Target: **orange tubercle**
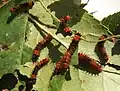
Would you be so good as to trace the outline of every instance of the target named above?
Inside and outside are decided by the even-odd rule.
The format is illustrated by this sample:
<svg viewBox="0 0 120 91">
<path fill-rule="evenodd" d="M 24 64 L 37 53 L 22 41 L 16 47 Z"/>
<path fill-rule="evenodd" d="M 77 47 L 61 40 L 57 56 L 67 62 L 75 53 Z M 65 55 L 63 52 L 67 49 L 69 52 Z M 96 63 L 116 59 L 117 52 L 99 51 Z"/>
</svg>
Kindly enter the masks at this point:
<svg viewBox="0 0 120 91">
<path fill-rule="evenodd" d="M 38 50 L 34 50 L 34 54 L 38 56 L 40 55 L 40 51 Z"/>
</svg>

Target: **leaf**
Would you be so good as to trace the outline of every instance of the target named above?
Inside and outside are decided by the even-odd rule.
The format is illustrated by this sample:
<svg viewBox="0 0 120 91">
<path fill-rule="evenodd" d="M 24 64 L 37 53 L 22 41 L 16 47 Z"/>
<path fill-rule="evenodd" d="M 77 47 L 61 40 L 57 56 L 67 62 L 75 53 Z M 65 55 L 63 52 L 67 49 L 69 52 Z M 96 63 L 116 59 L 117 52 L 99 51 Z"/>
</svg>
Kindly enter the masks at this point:
<svg viewBox="0 0 120 91">
<path fill-rule="evenodd" d="M 0 76 L 1 75 L 8 72 L 13 72 L 16 67 L 21 64 L 22 54 L 22 53 L 24 42 L 25 33 L 26 29 L 27 19 L 26 14 L 24 14 L 21 16 L 19 15 L 15 17 L 13 21 L 9 24 L 7 24 L 7 22 L 8 18 L 12 15 L 11 14 L 9 10 L 11 6 L 12 8 L 13 3 L 11 0 L 10 2 L 5 5 L 5 6 L 0 8 L 0 13 L 1 11 L 0 18 L 0 42 L 1 44 L 5 44 L 9 46 L 9 49 L 5 51 L 0 51 L 0 59 L 1 57 L 0 66 L 0 74 L 1 72 Z"/>
<path fill-rule="evenodd" d="M 42 75 L 43 75 L 49 72 L 50 71 L 54 71 L 54 67 L 53 65 L 50 67 L 53 67 L 53 70 L 49 69 L 50 70 L 44 70 L 45 73 L 42 74 L 38 76 L 37 82 L 39 82 L 34 85 L 35 90 L 36 89 L 48 91 L 46 90 L 49 89 L 49 91 L 54 91 L 52 90 L 58 91 L 67 90 L 66 87 L 70 89 L 76 89 L 74 88 L 80 89 L 83 91 L 103 91 L 103 85 L 102 87 L 103 82 L 102 77 L 102 72 L 101 74 L 96 76 L 88 75 L 88 72 L 87 74 L 81 70 L 74 68 L 72 69 L 70 66 L 70 75 L 72 79 L 73 80 L 67 81 L 65 80 L 65 76 L 55 76 L 51 82 L 49 82 L 48 77 L 50 80 L 50 73 L 48 76 L 45 87 L 44 88 L 44 84 L 42 84 L 41 83 L 44 83 L 39 79 L 44 79 Z M 86 11 L 81 13 L 84 14 L 80 17 L 81 19 L 77 18 L 79 17 L 74 16 L 78 10 L 78 8 L 72 15 L 73 20 L 69 23 L 73 31 L 74 30 L 78 31 L 84 36 L 82 37 L 89 41 L 97 41 L 93 43 L 92 42 L 88 42 L 84 40 L 81 40 L 79 44 L 78 52 L 82 52 L 86 53 L 87 54 L 91 57 L 99 60 L 95 52 L 94 53 L 94 49 L 98 40 L 99 36 L 101 36 L 101 34 L 108 34 L 107 29 L 102 26 L 101 26 L 99 21 L 93 18 L 93 16 L 89 15 Z M 41 51 L 41 55 L 42 54 L 39 59 L 41 59 L 48 56 L 47 55 L 50 57 L 52 62 L 54 62 L 58 61 L 65 51 L 66 50 L 61 44 L 59 47 L 59 43 L 56 42 L 58 41 L 52 40 L 50 44 L 46 48 Z M 32 33 L 33 35 L 28 36 L 28 37 L 27 45 L 32 47 L 30 48 L 35 48 L 31 45 L 34 45 L 34 47 L 37 43 L 34 38 L 37 37 L 36 40 L 38 41 L 44 39 L 40 36 L 44 34 L 42 32 L 41 34 L 41 29 L 39 30 L 40 34 L 38 33 L 39 32 L 35 33 L 37 28 L 31 26 L 33 24 L 30 24 L 30 27 L 32 29 Z M 63 41 L 67 44 L 69 45 L 72 39 L 71 37 L 64 37 L 59 33 L 57 36 Z M 56 29 L 52 29 L 54 31 L 51 31 L 51 29 L 52 28 L 45 28 L 48 30 L 54 34 L 56 31 Z M 45 18 L 51 21 L 47 23 L 43 21 L 44 23 L 49 24 L 51 25 L 52 23 L 50 17 Z M 73 64 L 74 62 L 74 61 L 78 60 L 77 56 L 72 59 Z M 40 5 L 35 5 L 32 11 L 36 11 L 34 9 Z M 50 5 L 48 4 L 49 0 L 46 4 L 46 1 L 44 1 L 45 6 L 48 7 L 45 5 Z M 109 44 L 111 45 L 108 48 L 110 51 L 113 44 Z M 48 13 L 43 11 L 42 8 L 40 12 L 44 12 L 44 14 L 46 14 Z M 99 88 L 93 88 L 93 85 L 97 86 Z M 75 88 L 70 85 L 76 84 Z M 76 19 L 75 23 L 74 23 L 73 19 Z M 57 55 L 60 51 L 61 52 L 60 55 Z M 39 16 L 40 15 L 36 13 L 36 15 L 37 15 Z M 59 52 L 54 51 L 56 50 L 59 51 Z M 56 58 L 54 55 L 56 54 Z M 38 12 L 40 11 L 38 10 L 37 10 Z M 58 12 L 55 13 L 58 14 Z M 75 53 L 76 55 L 77 53 L 77 52 Z M 48 85 L 48 88 L 45 88 L 47 87 Z M 41 20 L 40 17 L 39 19 Z M 97 81 L 100 80 L 99 82 Z M 37 4 L 39 4 L 38 2 Z M 54 2 L 53 4 L 55 4 Z M 43 16 L 42 18 L 44 18 Z M 109 54 L 111 54 L 110 52 Z M 82 85 L 82 89 L 81 87 Z M 29 39 L 30 38 L 32 39 Z M 32 43 L 33 42 L 35 43 Z M 45 57 L 42 57 L 43 56 Z M 73 70 L 74 69 L 76 70 Z"/>
<path fill-rule="evenodd" d="M 85 12 L 82 17 L 80 22 L 79 22 L 75 25 L 72 26 L 72 30 L 74 30 L 78 31 L 83 35 L 89 35 L 90 34 L 98 36 L 99 35 L 103 34 L 107 34 L 107 32 L 106 28 L 102 26 L 98 20 L 97 20 L 91 15 L 86 12 Z"/>
<path fill-rule="evenodd" d="M 62 87 L 63 87 L 61 91 L 73 91 L 74 90 L 75 91 L 80 90 L 84 91 L 84 89 L 82 89 L 81 85 L 81 81 L 80 83 L 79 79 L 74 79 L 76 80 L 65 81 Z M 75 86 L 75 84 L 76 84 L 76 85 Z"/>
<path fill-rule="evenodd" d="M 119 85 L 120 82 L 119 77 L 119 69 L 118 71 L 115 69 L 107 66 L 103 67 L 103 71 L 97 75 L 91 73 L 85 72 L 85 71 L 81 69 L 75 68 L 75 66 L 78 62 L 78 52 L 82 52 L 86 54 L 92 58 L 99 60 L 98 57 L 94 51 L 94 50 L 99 38 L 102 34 L 107 34 L 108 36 L 108 29 L 101 25 L 99 20 L 97 20 L 86 11 L 85 10 L 74 3 L 75 0 L 55 0 L 45 0 L 43 1 L 41 0 L 44 5 L 48 10 L 48 11 L 44 9 L 42 4 L 41 6 L 41 3 L 36 1 L 34 7 L 30 10 L 30 14 L 37 16 L 38 20 L 35 19 L 35 16 L 33 19 L 39 23 L 36 24 L 28 20 L 26 14 L 20 14 L 13 19 L 10 23 L 11 24 L 6 24 L 7 20 L 11 15 L 8 7 L 12 7 L 15 3 L 11 1 L 0 9 L 0 14 L 1 12 L 0 19 L 0 43 L 9 45 L 8 50 L 0 51 L 0 59 L 1 57 L 0 64 L 0 70 L 1 76 L 5 73 L 9 72 L 13 72 L 16 68 L 20 70 L 20 73 L 28 77 L 30 77 L 31 74 L 35 66 L 31 61 L 32 54 L 33 50 L 38 42 L 42 40 L 46 33 L 45 31 L 49 32 L 54 38 L 43 50 L 42 48 L 38 61 L 46 57 L 50 59 L 50 62 L 39 70 L 37 77 L 37 80 L 33 87 L 34 90 L 43 91 L 98 91 L 107 91 L 113 89 L 111 90 L 119 91 L 120 86 Z M 65 45 L 68 47 L 72 40 L 72 36 L 68 36 L 64 37 L 62 33 L 55 34 L 58 30 L 58 26 L 53 24 L 56 17 L 60 18 L 61 17 L 66 15 L 70 15 L 73 19 L 70 21 L 68 26 L 71 28 L 73 32 L 76 31 L 81 33 L 82 35 L 82 39 L 79 43 L 79 45 L 71 60 L 72 61 L 70 65 L 70 75 L 71 79 L 67 80 L 66 78 L 66 74 L 64 75 L 55 75 L 52 80 L 50 80 L 53 72 L 54 72 L 55 68 L 55 63 L 60 60 L 60 59 L 64 54 L 67 49 L 63 46 Z M 114 44 L 108 41 L 105 43 L 105 47 L 107 51 L 110 56 L 110 58 L 109 62 L 112 63 L 120 65 L 119 64 L 119 55 L 112 55 L 113 51 L 111 51 Z M 24 82 L 19 81 L 15 88 L 12 90 L 14 91 L 18 90 L 18 88 L 21 84 L 25 86 Z M 24 2 L 25 1 L 16 1 L 16 3 Z M 50 16 L 55 15 L 54 18 Z M 27 37 L 26 41 L 25 42 L 25 37 Z"/>
<path fill-rule="evenodd" d="M 102 79 L 105 79 L 104 83 L 104 87 L 106 87 L 105 90 L 106 91 L 110 89 L 110 88 L 108 88 L 111 84 L 111 89 L 114 90 L 119 91 L 120 87 L 119 85 L 120 83 L 119 77 L 120 75 L 120 71 L 119 70 L 115 70 L 114 68 L 106 66 L 104 69 L 106 71 L 108 71 L 103 73 L 104 77 L 103 75 L 104 78 Z M 111 57 L 109 61 L 110 61 L 110 63 L 118 65 L 120 65 L 119 59 L 120 57 L 120 55 L 115 55 Z"/>
<path fill-rule="evenodd" d="M 23 50 L 22 55 L 21 64 L 25 64 L 26 62 L 30 62 L 31 60 L 31 56 L 33 51 L 32 50 L 32 49 L 25 45 L 23 45 Z"/>
<path fill-rule="evenodd" d="M 36 17 L 41 21 L 46 24 L 53 25 L 53 21 L 50 14 L 47 12 L 46 11 L 43 7 L 40 2 L 36 2 L 32 10 L 30 10 L 30 14 L 31 12 L 34 16 L 38 16 Z M 47 3 L 49 2 L 48 0 Z M 37 12 L 36 13 L 36 11 L 37 11 Z"/>
<path fill-rule="evenodd" d="M 119 31 L 115 29 L 120 26 L 120 12 L 116 12 L 118 13 L 114 13 L 113 15 L 109 15 L 109 16 L 105 18 L 101 21 L 103 25 L 105 25 L 109 30 L 111 32 L 115 34 L 118 34 L 119 32 Z"/>
<path fill-rule="evenodd" d="M 116 12 L 118 13 L 114 13 L 113 15 L 110 15 L 102 20 L 102 24 L 106 26 L 109 30 L 109 31 L 115 35 L 116 35 L 120 34 L 119 30 L 120 26 L 120 12 Z M 118 54 L 116 55 L 120 54 L 119 46 L 120 44 L 119 43 L 120 41 L 118 41 L 120 40 L 116 41 L 115 45 L 112 49 L 112 55 L 115 55 Z M 118 36 L 118 38 L 119 38 L 119 37 Z"/>
<path fill-rule="evenodd" d="M 38 79 L 34 87 L 34 89 L 43 90 L 44 91 L 48 90 L 49 84 L 50 80 L 49 82 L 51 76 L 54 69 L 53 68 L 53 64 L 51 63 L 47 63 L 49 64 L 45 66 L 41 69 L 40 70 L 38 74 Z M 46 71 L 47 69 L 47 73 Z"/>
<path fill-rule="evenodd" d="M 65 80 L 64 77 L 66 76 L 56 76 L 50 83 L 48 91 L 61 91 L 63 84 Z"/>
</svg>

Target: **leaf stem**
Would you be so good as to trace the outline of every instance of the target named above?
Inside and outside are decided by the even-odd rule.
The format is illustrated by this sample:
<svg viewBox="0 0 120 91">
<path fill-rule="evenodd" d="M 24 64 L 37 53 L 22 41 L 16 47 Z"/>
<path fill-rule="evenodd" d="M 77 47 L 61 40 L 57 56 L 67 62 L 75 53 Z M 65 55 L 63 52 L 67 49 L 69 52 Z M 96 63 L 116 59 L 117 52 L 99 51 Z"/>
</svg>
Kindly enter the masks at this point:
<svg viewBox="0 0 120 91">
<path fill-rule="evenodd" d="M 81 39 L 87 42 L 89 42 L 94 43 L 103 41 L 108 40 L 114 38 L 120 38 L 120 34 L 116 35 L 113 35 L 106 38 L 102 40 L 94 41 L 90 41 L 83 38 Z"/>
<path fill-rule="evenodd" d="M 35 20 L 29 15 L 28 16 L 28 17 L 32 22 L 38 26 L 39 26 L 40 30 L 41 29 L 46 33 L 50 35 L 57 41 L 63 45 L 64 47 L 68 49 L 68 45 L 66 44 L 62 41 L 55 35 L 48 31 L 45 26 L 42 25 Z"/>
</svg>

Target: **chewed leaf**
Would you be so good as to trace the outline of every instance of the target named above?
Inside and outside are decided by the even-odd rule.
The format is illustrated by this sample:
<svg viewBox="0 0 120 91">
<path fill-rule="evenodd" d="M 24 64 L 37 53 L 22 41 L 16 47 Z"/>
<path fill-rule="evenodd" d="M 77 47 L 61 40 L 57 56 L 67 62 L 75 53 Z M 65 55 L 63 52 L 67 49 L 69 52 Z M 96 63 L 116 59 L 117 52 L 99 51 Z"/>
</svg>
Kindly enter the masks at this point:
<svg viewBox="0 0 120 91">
<path fill-rule="evenodd" d="M 111 42 L 106 39 L 105 48 L 106 52 L 103 52 L 103 54 L 108 53 L 110 57 L 108 62 L 107 59 L 104 65 L 100 64 L 99 56 L 95 52 L 96 43 L 100 43 L 99 37 L 102 35 L 107 35 L 111 37 L 110 32 L 106 27 L 100 24 L 100 21 L 97 20 L 85 10 L 82 8 L 87 4 L 81 4 L 81 0 L 35 0 L 29 1 L 32 3 L 28 3 L 28 0 L 10 0 L 1 7 L 0 5 L 0 74 L 1 78 L 5 74 L 9 72 L 14 73 L 18 81 L 18 83 L 13 84 L 12 91 L 18 91 L 18 89 L 21 91 L 26 89 L 29 91 L 32 89 L 32 91 L 92 91 L 110 91 L 108 90 L 116 91 L 120 91 L 120 66 L 119 45 L 119 41 L 116 43 L 118 47 Z M 55 69 L 57 73 L 61 71 L 61 73 L 64 71 L 66 72 L 64 74 L 57 74 L 52 77 Z M 63 25 L 63 29 L 59 32 L 58 26 L 61 24 Z M 61 31 L 71 34 L 64 36 Z M 7 83 L 6 79 L 2 83 L 0 78 L 0 84 Z M 49 38 L 43 37 L 46 35 L 50 35 Z M 119 21 L 115 21 L 114 29 L 117 25 L 115 23 Z M 34 62 L 31 61 L 35 58 Z M 78 55 L 79 51 L 81 54 Z M 33 6 L 33 1 L 35 2 Z M 119 15 L 117 13 L 117 18 Z M 108 20 L 107 24 L 110 22 Z M 38 64 L 36 61 L 37 58 Z M 7 88 L 5 89 L 12 90 Z M 112 18 L 116 19 L 115 17 Z M 119 27 L 116 28 L 119 29 Z"/>
</svg>

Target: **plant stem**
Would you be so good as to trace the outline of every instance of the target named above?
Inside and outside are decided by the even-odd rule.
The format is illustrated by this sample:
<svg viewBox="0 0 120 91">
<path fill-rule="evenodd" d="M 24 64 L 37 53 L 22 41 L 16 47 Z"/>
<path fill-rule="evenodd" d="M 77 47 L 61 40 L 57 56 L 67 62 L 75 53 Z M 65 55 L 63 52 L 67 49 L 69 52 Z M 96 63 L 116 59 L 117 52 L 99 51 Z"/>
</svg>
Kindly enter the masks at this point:
<svg viewBox="0 0 120 91">
<path fill-rule="evenodd" d="M 114 38 L 120 38 L 120 34 L 116 35 L 113 35 L 106 38 L 102 40 L 94 41 L 90 41 L 83 38 L 82 38 L 84 41 L 94 43 L 103 41 L 108 40 Z"/>
<path fill-rule="evenodd" d="M 40 30 L 41 29 L 46 33 L 50 35 L 57 41 L 63 45 L 64 47 L 68 49 L 68 45 L 67 45 L 62 41 L 55 35 L 48 31 L 45 26 L 44 26 L 40 24 L 29 15 L 28 16 L 28 17 L 32 22 L 38 26 L 39 26 Z"/>
</svg>

